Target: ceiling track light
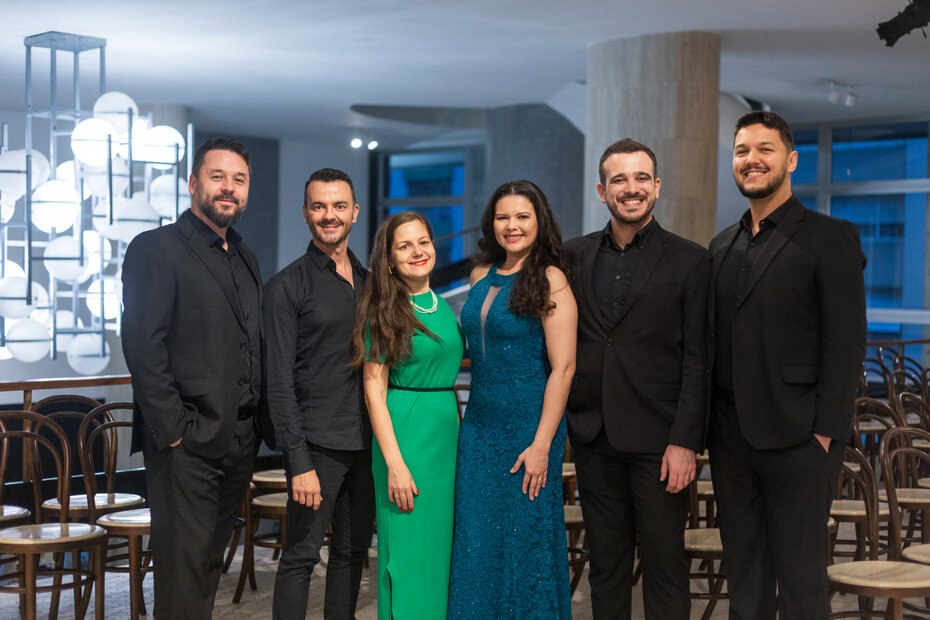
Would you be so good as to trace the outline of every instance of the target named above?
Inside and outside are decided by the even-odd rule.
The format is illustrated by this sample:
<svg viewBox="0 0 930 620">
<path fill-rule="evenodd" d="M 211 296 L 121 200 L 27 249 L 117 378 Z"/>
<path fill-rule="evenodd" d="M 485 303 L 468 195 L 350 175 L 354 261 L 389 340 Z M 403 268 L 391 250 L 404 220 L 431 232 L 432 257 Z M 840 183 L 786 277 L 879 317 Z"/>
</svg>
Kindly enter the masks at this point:
<svg viewBox="0 0 930 620">
<path fill-rule="evenodd" d="M 847 107 L 852 108 L 856 106 L 858 102 L 858 95 L 852 89 L 850 85 L 832 80 L 825 80 L 825 83 L 829 86 L 830 90 L 826 98 L 831 104 L 838 105 L 842 102 Z M 840 93 L 843 89 L 847 90 L 845 96 Z"/>
</svg>

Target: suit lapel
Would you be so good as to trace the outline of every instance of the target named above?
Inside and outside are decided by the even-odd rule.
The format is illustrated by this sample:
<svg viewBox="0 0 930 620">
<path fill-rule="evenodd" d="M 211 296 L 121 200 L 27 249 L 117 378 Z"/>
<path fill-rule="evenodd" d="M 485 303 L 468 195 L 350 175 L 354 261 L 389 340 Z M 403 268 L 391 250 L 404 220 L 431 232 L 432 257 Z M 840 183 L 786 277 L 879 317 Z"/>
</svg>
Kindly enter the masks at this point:
<svg viewBox="0 0 930 620">
<path fill-rule="evenodd" d="M 600 238 L 591 239 L 581 256 L 582 262 L 581 266 L 582 280 L 582 293 L 588 306 L 591 310 L 591 314 L 596 317 L 602 325 L 607 326 L 607 321 L 601 312 L 594 293 L 593 272 L 593 266 L 601 243 Z"/>
<path fill-rule="evenodd" d="M 799 203 L 793 201 L 788 205 L 789 210 L 772 232 L 771 238 L 766 242 L 763 250 L 753 266 L 751 276 L 745 287 L 740 294 L 740 300 L 737 305 L 737 309 L 743 304 L 760 279 L 762 275 L 777 255 L 795 233 L 806 215 L 805 208 Z"/>
<path fill-rule="evenodd" d="M 640 265 L 631 283 L 623 309 L 614 324 L 615 325 L 620 322 L 635 302 L 636 298 L 642 290 L 656 268 L 667 248 L 668 235 L 658 224 L 652 242 L 648 243 L 644 249 Z"/>
<path fill-rule="evenodd" d="M 195 242 L 192 237 L 197 234 L 190 222 L 180 218 L 178 224 L 185 242 L 197 255 L 222 289 L 231 307 L 236 318 L 243 330 L 246 328 L 231 272 L 226 265 L 222 265 L 216 256 L 211 255 L 212 249 Z M 250 270 L 255 276 L 255 271 L 249 260 L 245 260 Z"/>
</svg>

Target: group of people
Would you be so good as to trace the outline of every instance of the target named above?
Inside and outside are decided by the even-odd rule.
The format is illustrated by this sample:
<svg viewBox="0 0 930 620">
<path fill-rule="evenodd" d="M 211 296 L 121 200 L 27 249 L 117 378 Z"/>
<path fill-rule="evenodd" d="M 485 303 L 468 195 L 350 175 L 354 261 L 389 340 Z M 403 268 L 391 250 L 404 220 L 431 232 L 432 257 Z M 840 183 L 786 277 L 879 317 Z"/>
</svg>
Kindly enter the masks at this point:
<svg viewBox="0 0 930 620">
<path fill-rule="evenodd" d="M 850 431 L 857 376 L 865 350 L 864 259 L 854 225 L 805 209 L 792 193 L 790 175 L 798 163 L 791 128 L 772 112 L 749 112 L 737 121 L 732 174 L 750 209 L 705 248 L 663 229 L 653 215 L 661 184 L 650 147 L 627 138 L 610 145 L 600 159 L 598 192 L 610 215 L 604 229 L 564 243 L 545 194 L 529 180 L 509 181 L 494 191 L 481 218 L 481 236 L 460 326 L 448 304 L 429 287 L 436 256 L 430 222 L 411 210 L 388 216 L 376 233 L 367 271 L 347 245 L 359 208 L 350 176 L 328 167 L 314 172 L 305 184 L 303 214 L 312 236 L 306 253 L 262 285 L 254 255 L 231 227 L 246 207 L 250 172 L 248 153 L 233 139 L 209 140 L 197 150 L 189 183 L 193 206 L 176 223 L 139 236 L 129 245 L 124 262 L 123 345 L 135 392 L 134 447 L 144 452 L 152 519 L 156 618 L 206 618 L 211 616 L 225 545 L 248 482 L 258 435 L 283 450 L 288 486 L 287 529 L 275 583 L 273 617 L 305 618 L 310 578 L 330 526 L 324 617 L 353 618 L 374 522 L 378 524 L 378 618 L 571 618 L 560 466 L 570 437 L 590 554 L 591 601 L 595 618 L 630 617 L 634 551 L 640 546 L 646 618 L 689 618 L 690 598 L 684 531 L 697 453 L 709 446 L 732 618 L 827 618 L 829 607 L 825 557 L 829 505 Z M 453 390 L 465 349 L 471 363 L 471 395 L 461 423 Z"/>
</svg>

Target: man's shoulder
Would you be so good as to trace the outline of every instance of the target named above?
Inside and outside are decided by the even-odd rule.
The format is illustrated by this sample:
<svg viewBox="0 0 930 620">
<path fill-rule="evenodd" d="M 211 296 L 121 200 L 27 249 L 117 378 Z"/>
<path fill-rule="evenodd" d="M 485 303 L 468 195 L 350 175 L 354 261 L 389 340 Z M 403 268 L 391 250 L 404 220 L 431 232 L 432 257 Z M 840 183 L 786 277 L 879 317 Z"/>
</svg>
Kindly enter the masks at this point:
<svg viewBox="0 0 930 620">
<path fill-rule="evenodd" d="M 664 229 L 660 229 L 666 236 L 667 241 L 672 248 L 681 253 L 698 256 L 703 255 L 709 255 L 709 249 L 692 240 Z"/>
<path fill-rule="evenodd" d="M 171 223 L 157 228 L 142 232 L 134 237 L 130 242 L 127 248 L 127 252 L 132 251 L 147 251 L 158 250 L 170 244 L 180 242 L 182 237 L 177 223 Z"/>
<path fill-rule="evenodd" d="M 582 251 L 592 245 L 590 244 L 599 244 L 604 233 L 602 229 L 582 236 L 575 237 L 564 243 L 564 247 L 565 251 L 571 254 Z"/>
<path fill-rule="evenodd" d="M 305 281 L 312 279 L 308 265 L 308 261 L 305 253 L 284 267 L 269 278 L 265 285 L 266 289 L 281 288 L 289 289 Z"/>
</svg>

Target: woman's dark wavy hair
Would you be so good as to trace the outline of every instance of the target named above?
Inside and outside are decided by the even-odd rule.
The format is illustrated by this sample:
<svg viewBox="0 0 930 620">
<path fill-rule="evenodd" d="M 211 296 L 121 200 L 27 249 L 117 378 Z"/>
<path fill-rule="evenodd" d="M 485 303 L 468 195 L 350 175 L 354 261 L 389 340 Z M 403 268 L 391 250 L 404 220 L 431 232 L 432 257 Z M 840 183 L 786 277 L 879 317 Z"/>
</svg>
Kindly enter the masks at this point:
<svg viewBox="0 0 930 620">
<path fill-rule="evenodd" d="M 538 230 L 537 238 L 513 285 L 508 302 L 509 309 L 515 314 L 541 317 L 546 315 L 556 306 L 550 299 L 551 293 L 546 271 L 551 266 L 559 268 L 568 278 L 572 273 L 562 246 L 560 229 L 545 195 L 539 187 L 527 180 L 517 180 L 502 184 L 491 196 L 481 219 L 482 238 L 478 242 L 479 251 L 474 258 L 475 265 L 496 263 L 505 260 L 506 252 L 497 242 L 493 227 L 497 204 L 503 197 L 512 195 L 523 196 L 532 204 L 536 215 Z"/>
<path fill-rule="evenodd" d="M 410 292 L 401 278 L 389 268 L 390 256 L 396 230 L 402 225 L 414 221 L 419 221 L 424 225 L 431 241 L 434 237 L 432 228 L 427 218 L 418 212 L 406 211 L 389 216 L 381 225 L 376 233 L 370 257 L 370 272 L 356 308 L 356 319 L 353 334 L 353 358 L 349 366 L 359 368 L 366 359 L 377 360 L 391 368 L 407 360 L 411 352 L 411 339 L 415 332 L 419 331 L 437 340 L 437 336 L 427 329 L 416 316 L 409 299 Z M 366 354 L 364 334 L 367 325 L 370 332 L 370 347 Z"/>
</svg>

